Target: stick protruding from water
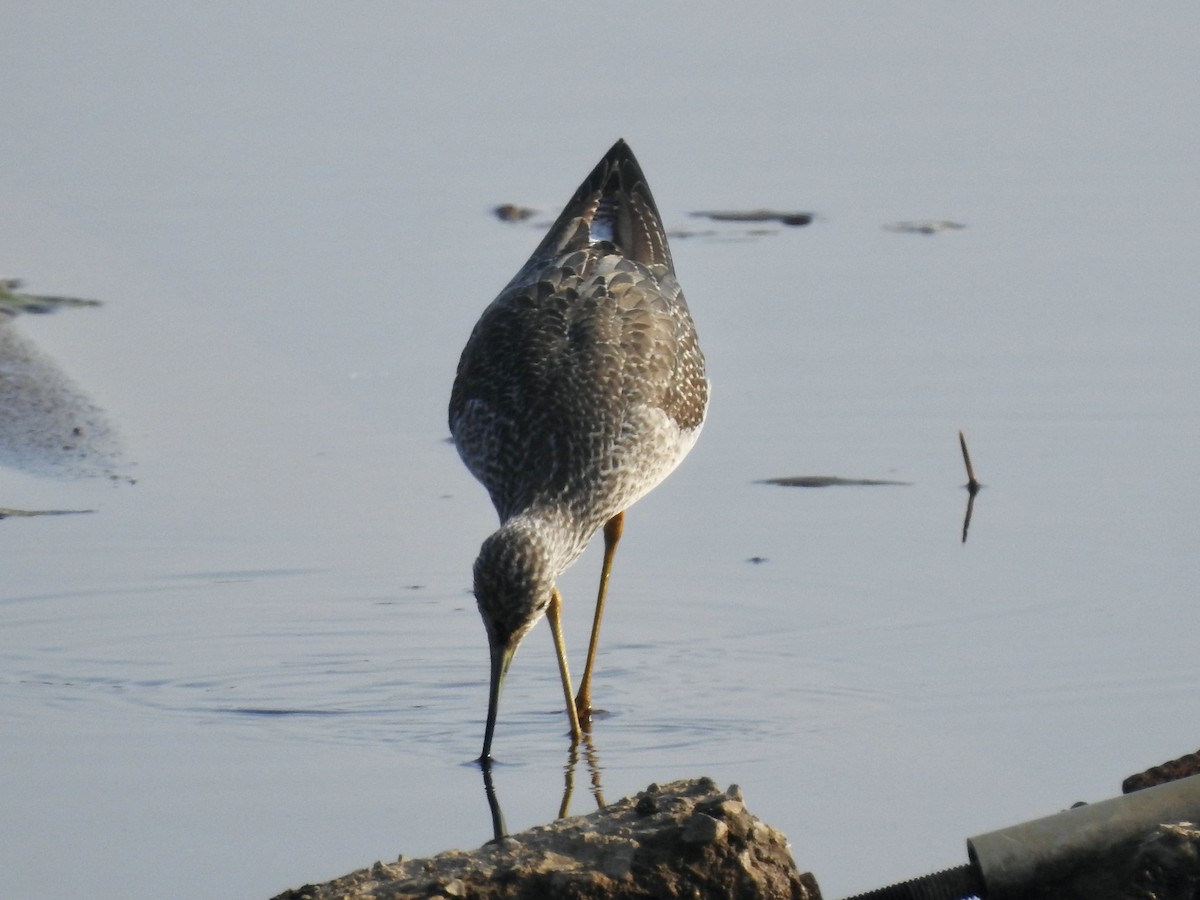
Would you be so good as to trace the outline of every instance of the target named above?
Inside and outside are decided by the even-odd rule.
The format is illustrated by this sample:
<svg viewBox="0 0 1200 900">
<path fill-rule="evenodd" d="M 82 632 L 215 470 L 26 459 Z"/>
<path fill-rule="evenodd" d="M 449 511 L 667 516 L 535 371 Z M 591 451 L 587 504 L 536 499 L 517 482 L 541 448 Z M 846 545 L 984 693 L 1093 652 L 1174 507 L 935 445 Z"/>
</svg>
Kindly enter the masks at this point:
<svg viewBox="0 0 1200 900">
<path fill-rule="evenodd" d="M 976 478 L 963 432 L 959 429 L 958 436 L 968 479 L 966 486 L 972 493 L 976 492 L 980 487 L 980 483 Z"/>
</svg>

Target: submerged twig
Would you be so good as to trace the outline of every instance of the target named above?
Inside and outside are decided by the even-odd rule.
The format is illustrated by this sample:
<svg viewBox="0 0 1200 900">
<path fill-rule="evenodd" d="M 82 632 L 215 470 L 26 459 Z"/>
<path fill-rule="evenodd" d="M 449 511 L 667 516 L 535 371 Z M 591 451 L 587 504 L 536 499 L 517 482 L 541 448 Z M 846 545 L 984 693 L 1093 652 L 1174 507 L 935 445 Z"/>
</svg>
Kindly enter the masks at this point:
<svg viewBox="0 0 1200 900">
<path fill-rule="evenodd" d="M 961 543 L 965 544 L 967 540 L 968 532 L 973 512 L 973 508 L 978 488 L 978 486 L 974 489 L 969 489 L 968 503 L 966 509 L 963 521 Z"/>
</svg>

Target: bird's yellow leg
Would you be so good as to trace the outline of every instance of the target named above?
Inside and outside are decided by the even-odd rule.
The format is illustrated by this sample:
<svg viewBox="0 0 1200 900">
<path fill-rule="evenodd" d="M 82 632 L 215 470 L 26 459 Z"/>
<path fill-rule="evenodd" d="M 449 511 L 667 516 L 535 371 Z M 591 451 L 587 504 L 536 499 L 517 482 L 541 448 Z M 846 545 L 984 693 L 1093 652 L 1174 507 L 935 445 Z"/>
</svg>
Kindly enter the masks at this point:
<svg viewBox="0 0 1200 900">
<path fill-rule="evenodd" d="M 619 512 L 608 521 L 604 528 L 604 537 L 605 547 L 600 581 L 593 623 L 585 667 L 578 695 L 575 700 L 575 707 L 579 720 L 586 725 L 590 723 L 592 710 L 591 701 L 591 680 L 598 644 L 598 639 L 610 573 L 617 545 L 623 532 L 624 512 Z"/>
<path fill-rule="evenodd" d="M 565 696 L 573 743 L 578 742 L 582 733 L 573 698 L 573 694 L 561 624 L 562 599 L 558 589 L 554 588 L 546 613 L 552 632 Z"/>
</svg>

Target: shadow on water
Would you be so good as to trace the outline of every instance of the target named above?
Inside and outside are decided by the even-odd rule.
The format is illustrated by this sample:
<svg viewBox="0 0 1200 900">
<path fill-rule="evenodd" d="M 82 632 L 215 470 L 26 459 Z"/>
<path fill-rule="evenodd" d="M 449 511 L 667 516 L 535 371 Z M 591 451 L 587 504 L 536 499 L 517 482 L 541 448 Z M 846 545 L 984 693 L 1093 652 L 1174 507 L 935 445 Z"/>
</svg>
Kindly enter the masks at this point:
<svg viewBox="0 0 1200 900">
<path fill-rule="evenodd" d="M 591 787 L 590 791 L 599 809 L 605 805 L 601 780 L 601 765 L 591 734 L 585 730 L 580 741 L 571 741 L 567 761 L 563 768 L 564 778 L 564 791 L 556 818 L 561 819 L 570 816 L 570 806 L 574 793 L 576 772 L 579 766 L 581 756 L 580 751 L 582 744 L 582 758 L 587 767 Z M 493 841 L 499 841 L 507 836 L 507 828 L 493 778 L 493 760 L 481 758 L 478 762 L 482 770 L 485 795 L 492 823 Z"/>
<path fill-rule="evenodd" d="M 64 478 L 87 477 L 121 478 L 120 470 L 124 462 L 118 435 L 105 414 L 60 368 L 57 363 L 16 330 L 15 317 L 21 313 L 47 313 L 66 308 L 99 306 L 98 301 L 17 293 L 19 281 L 0 279 L 0 464 L 40 476 Z M 3 510 L 4 515 L 63 514 L 74 510 L 37 511 Z"/>
</svg>

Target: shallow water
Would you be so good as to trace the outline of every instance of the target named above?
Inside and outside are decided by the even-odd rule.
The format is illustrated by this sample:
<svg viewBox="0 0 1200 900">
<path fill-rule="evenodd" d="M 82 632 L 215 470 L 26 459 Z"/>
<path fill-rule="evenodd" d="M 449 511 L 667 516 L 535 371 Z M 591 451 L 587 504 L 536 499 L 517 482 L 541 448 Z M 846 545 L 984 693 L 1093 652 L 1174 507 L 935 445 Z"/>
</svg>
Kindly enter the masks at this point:
<svg viewBox="0 0 1200 900">
<path fill-rule="evenodd" d="M 0 507 L 96 510 L 88 515 L 7 519 L 0 610 L 1 869 L 13 896 L 267 896 L 383 859 L 479 845 L 492 831 L 476 756 L 486 704 L 486 642 L 469 589 L 471 563 L 495 516 L 446 439 L 445 407 L 457 357 L 475 318 L 535 246 L 536 228 L 492 219 L 489 207 L 511 201 L 553 213 L 617 135 L 631 140 L 670 227 L 716 231 L 672 243 L 714 381 L 710 422 L 686 464 L 630 512 L 616 565 L 597 678 L 594 757 L 606 798 L 701 773 L 743 786 L 750 809 L 789 835 L 797 859 L 833 898 L 965 860 L 965 837 L 1117 793 L 1124 775 L 1196 748 L 1197 486 L 1189 476 L 1199 435 L 1195 145 L 1195 9 L 1186 5 L 1097 17 L 1090 6 L 1005 12 L 937 4 L 894 8 L 762 6 L 752 13 L 637 10 L 638 28 L 547 7 L 464 19 L 447 9 L 364 8 L 349 16 L 267 5 L 175 13 L 153 7 L 59 21 L 51 8 L 23 11 L 0 37 L 11 134 L 4 171 L 3 268 L 37 291 L 103 299 L 104 307 L 14 318 L 9 326 L 107 414 L 129 461 L 125 479 L 49 477 L 17 462 L 0 471 Z M 558 814 L 569 756 L 550 637 L 543 626 L 528 637 L 508 677 L 496 740 L 496 790 L 510 830 L 540 824 Z M 594 546 L 563 579 L 569 648 L 581 668 L 600 554 Z M 692 210 L 814 209 L 813 223 L 761 233 L 691 218 Z M 982 482 L 965 545 L 961 427 Z M 909 483 L 794 489 L 761 480 L 815 475 Z M 965 229 L 924 236 L 883 226 L 925 219 L 965 222 Z M 588 764 L 576 765 L 572 812 L 593 808 Z"/>
</svg>

